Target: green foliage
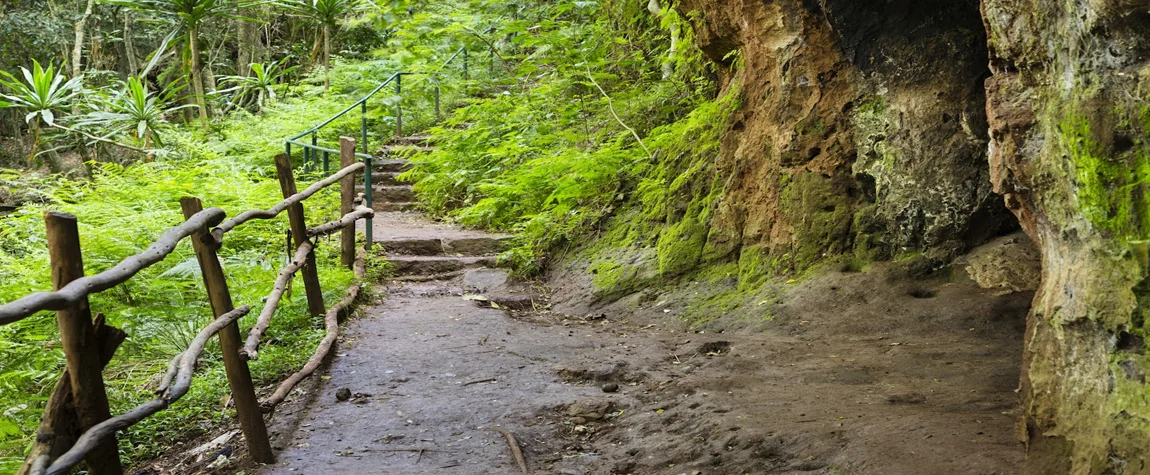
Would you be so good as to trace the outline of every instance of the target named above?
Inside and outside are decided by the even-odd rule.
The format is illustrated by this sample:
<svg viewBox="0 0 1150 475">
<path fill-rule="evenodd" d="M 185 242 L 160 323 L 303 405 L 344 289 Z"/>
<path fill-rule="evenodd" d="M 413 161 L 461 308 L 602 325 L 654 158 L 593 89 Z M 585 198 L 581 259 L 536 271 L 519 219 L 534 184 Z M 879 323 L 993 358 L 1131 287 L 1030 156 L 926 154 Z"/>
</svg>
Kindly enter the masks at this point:
<svg viewBox="0 0 1150 475">
<path fill-rule="evenodd" d="M 82 77 L 76 77 L 64 82 L 64 75 L 57 72 L 52 64 L 45 70 L 37 61 L 33 59 L 33 69 L 20 68 L 23 75 L 24 83 L 5 71 L 0 71 L 0 84 L 9 90 L 11 94 L 0 94 L 0 108 L 18 108 L 25 112 L 25 122 L 30 123 L 33 131 L 33 144 L 29 157 L 30 163 L 34 159 L 40 143 L 40 126 L 41 122 L 49 126 L 55 126 L 56 112 L 70 105 L 82 84 Z"/>
<path fill-rule="evenodd" d="M 338 102 L 291 98 L 270 106 L 258 121 L 244 111 L 230 116 L 207 132 L 174 128 L 167 133 L 171 153 L 155 161 L 125 166 L 107 163 L 95 165 L 92 179 L 83 183 L 49 178 L 32 184 L 39 199 L 0 219 L 0 302 L 7 302 L 32 291 L 50 289 L 41 211 L 52 209 L 78 215 L 87 274 L 94 274 L 147 247 L 165 229 L 182 221 L 178 199 L 192 194 L 201 198 L 206 206 L 219 206 L 232 215 L 247 209 L 265 209 L 281 199 L 270 158 L 282 149 L 282 138 L 298 131 L 300 124 L 318 122 L 343 106 Z M 126 283 L 92 298 L 93 310 L 106 314 L 111 324 L 127 330 L 129 337 L 105 372 L 113 413 L 121 413 L 151 397 L 156 376 L 211 315 L 190 244 L 185 240 L 170 257 Z M 38 422 L 42 406 L 64 365 L 54 319 L 49 312 L 0 328 L 0 472 L 9 473 L 18 466 Z M 221 404 L 228 390 L 218 351 L 208 348 L 189 394 L 172 407 L 129 429 L 121 438 L 121 452 L 129 462 L 157 456 L 175 442 L 234 420 L 234 415 Z M 288 257 L 285 245 L 286 217 L 252 222 L 230 232 L 220 253 L 235 303 L 259 306 Z M 304 364 L 323 334 L 322 322 L 307 315 L 303 292 L 294 292 L 282 302 L 259 360 L 251 365 L 257 385 L 272 385 Z M 322 239 L 316 254 L 326 300 L 338 301 L 352 280 L 350 272 L 338 266 L 338 242 Z M 332 220 L 338 216 L 338 193 L 332 188 L 308 200 L 308 217 L 311 224 Z M 0 184 L 17 179 L 18 173 L 0 173 Z M 250 316 L 240 326 L 252 324 Z M 301 186 L 311 180 L 303 175 Z"/>
<path fill-rule="evenodd" d="M 109 3 L 119 5 L 149 13 L 177 18 L 185 26 L 190 29 L 197 28 L 207 20 L 215 17 L 238 18 L 236 10 L 261 3 L 256 1 L 204 0 L 103 0 Z"/>
<path fill-rule="evenodd" d="M 146 149 L 165 146 L 160 133 L 170 125 L 164 116 L 169 112 L 187 107 L 187 105 L 168 108 L 180 88 L 172 88 L 159 94 L 153 93 L 144 81 L 136 77 L 130 77 L 127 82 L 120 83 L 120 88 L 109 97 L 100 97 L 95 102 L 99 108 L 78 119 L 74 124 L 79 127 L 96 131 L 102 138 L 109 139 L 127 136 L 135 143 Z"/>
<path fill-rule="evenodd" d="M 340 26 L 338 22 L 360 6 L 359 0 L 287 0 L 275 3 L 280 6 L 304 16 L 321 26 L 326 26 L 334 30 Z"/>
<path fill-rule="evenodd" d="M 255 111 L 262 112 L 266 103 L 273 103 L 277 101 L 276 87 L 281 81 L 284 76 L 292 72 L 296 67 L 284 67 L 285 59 L 268 63 L 253 63 L 249 66 L 253 75 L 247 76 L 225 76 L 220 78 L 219 82 L 221 86 L 232 86 L 215 92 L 221 95 L 229 95 L 228 108 L 237 107 L 254 107 Z"/>
<path fill-rule="evenodd" d="M 27 65 L 29 58 L 47 63 L 57 58 L 56 54 L 70 46 L 72 40 L 67 34 L 72 26 L 59 15 L 53 14 L 54 4 L 58 3 L 45 0 L 23 0 L 19 2 L 7 2 L 0 10 L 0 47 L 0 70 L 13 70 L 20 65 Z"/>
<path fill-rule="evenodd" d="M 645 52 L 667 48 L 668 39 L 660 21 L 635 2 L 531 4 L 511 3 L 488 6 L 492 13 L 515 12 L 511 21 L 501 22 L 491 37 L 506 38 L 507 48 L 499 50 L 506 68 L 529 81 L 491 91 L 492 97 L 470 101 L 433 132 L 437 137 L 438 149 L 430 154 L 414 157 L 417 166 L 404 177 L 413 181 L 423 205 L 434 215 L 450 217 L 465 225 L 518 232 L 519 245 L 503 256 L 525 273 L 537 271 L 546 264 L 546 252 L 594 232 L 604 218 L 626 203 L 637 188 L 652 189 L 655 184 L 639 185 L 667 161 L 682 159 L 673 148 L 691 149 L 694 141 L 672 136 L 687 127 L 664 127 L 683 119 L 712 92 L 700 66 L 682 67 L 671 80 L 662 80 L 661 61 L 650 61 Z M 655 153 L 653 160 L 627 128 L 637 132 Z M 470 27 L 457 27 L 476 34 Z"/>
<path fill-rule="evenodd" d="M 25 120 L 29 122 L 35 120 L 50 125 L 55 124 L 55 112 L 70 104 L 71 99 L 76 95 L 81 84 L 82 78 L 73 78 L 63 84 L 64 74 L 58 74 L 52 64 L 45 70 L 37 61 L 33 60 L 33 69 L 20 68 L 24 79 L 23 83 L 7 72 L 0 71 L 0 84 L 10 90 L 12 94 L 0 94 L 6 101 L 0 102 L 0 107 L 12 107 L 24 109 L 27 114 Z"/>
</svg>

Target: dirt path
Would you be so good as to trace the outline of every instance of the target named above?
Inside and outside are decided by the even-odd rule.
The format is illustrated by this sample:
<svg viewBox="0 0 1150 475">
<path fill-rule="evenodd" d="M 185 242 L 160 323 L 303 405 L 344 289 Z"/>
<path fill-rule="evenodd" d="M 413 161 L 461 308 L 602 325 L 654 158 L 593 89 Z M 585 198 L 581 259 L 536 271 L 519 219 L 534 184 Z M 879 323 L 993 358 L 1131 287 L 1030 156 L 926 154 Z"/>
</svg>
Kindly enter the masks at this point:
<svg viewBox="0 0 1150 475">
<path fill-rule="evenodd" d="M 275 424 L 279 463 L 261 470 L 267 474 L 308 473 L 498 474 L 520 472 L 500 429 L 515 434 L 532 473 L 583 474 L 663 474 L 804 473 L 827 474 L 1015 474 L 1023 455 L 1013 436 L 1022 323 L 1029 294 L 995 295 L 961 279 L 911 279 L 891 265 L 859 273 L 830 272 L 800 284 L 782 300 L 777 316 L 762 328 L 729 334 L 687 332 L 673 321 L 679 299 L 688 299 L 689 288 L 593 309 L 591 320 L 544 311 L 507 311 L 467 296 L 482 294 L 498 301 L 519 303 L 497 272 L 466 270 L 487 265 L 503 239 L 431 223 L 413 214 L 389 211 L 376 218 L 376 231 L 404 279 L 378 288 L 384 301 L 350 322 L 329 370 L 312 388 L 297 392 L 294 419 L 299 425 Z M 343 402 L 337 397 L 344 388 L 352 396 Z M 432 274 L 441 279 L 417 282 Z"/>
</svg>

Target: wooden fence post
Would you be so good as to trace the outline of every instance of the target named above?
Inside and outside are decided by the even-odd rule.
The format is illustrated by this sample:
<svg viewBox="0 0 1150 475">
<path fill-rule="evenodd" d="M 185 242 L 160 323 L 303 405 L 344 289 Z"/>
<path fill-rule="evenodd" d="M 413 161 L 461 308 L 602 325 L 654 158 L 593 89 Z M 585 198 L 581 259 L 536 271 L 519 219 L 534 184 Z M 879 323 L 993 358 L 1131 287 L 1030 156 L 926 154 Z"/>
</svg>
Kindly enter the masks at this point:
<svg viewBox="0 0 1150 475">
<path fill-rule="evenodd" d="M 254 461 L 267 464 L 274 463 L 274 454 L 255 392 L 248 365 L 240 356 L 239 352 L 243 343 L 237 322 L 233 322 L 218 333 L 222 351 L 226 374 L 236 407 L 237 413 L 249 452 Z M 233 303 L 223 270 L 215 250 L 204 241 L 210 230 L 203 228 L 192 237 L 192 241 L 214 316 L 218 317 L 233 310 Z M 180 204 L 186 220 L 203 209 L 201 201 L 193 197 L 181 198 Z"/>
<path fill-rule="evenodd" d="M 44 409 L 36 436 L 36 441 L 23 466 L 18 470 L 17 475 L 27 475 L 31 473 L 34 464 L 40 459 L 46 457 L 49 464 L 72 447 L 82 433 L 75 415 L 71 379 L 66 369 L 58 381 Z M 96 315 L 94 327 L 95 339 L 102 367 L 107 366 L 119 345 L 125 340 L 126 336 L 124 332 L 105 323 L 103 315 Z"/>
<path fill-rule="evenodd" d="M 66 358 L 68 376 L 70 380 L 75 412 L 81 432 L 111 417 L 102 376 L 102 364 L 89 305 L 86 297 L 75 306 L 57 311 L 57 318 L 62 344 Z M 69 214 L 49 211 L 44 213 L 51 266 L 53 287 L 56 291 L 84 275 L 83 264 L 76 217 Z M 86 458 L 90 473 L 95 475 L 122 474 L 116 438 L 109 435 Z"/>
<path fill-rule="evenodd" d="M 301 270 L 310 314 L 316 316 L 324 315 L 326 311 L 317 271 L 314 251 L 308 253 L 305 264 Z M 290 160 L 284 153 L 275 157 L 276 168 L 284 199 L 298 193 Z M 287 208 L 292 236 L 297 248 L 301 244 L 307 240 L 305 215 L 302 203 L 297 203 Z"/>
<path fill-rule="evenodd" d="M 341 265 L 350 269 L 354 268 L 355 256 L 355 226 L 350 226 L 341 230 Z M 341 196 L 341 216 L 352 212 L 354 206 L 353 202 L 355 193 L 355 174 L 350 174 L 341 180 L 340 186 Z M 343 169 L 356 163 L 356 140 L 349 137 L 340 137 L 340 168 Z M 364 173 L 371 173 L 371 170 L 365 170 Z M 371 193 L 371 190 L 365 190 L 365 193 Z M 365 228 L 366 233 L 372 231 Z"/>
</svg>

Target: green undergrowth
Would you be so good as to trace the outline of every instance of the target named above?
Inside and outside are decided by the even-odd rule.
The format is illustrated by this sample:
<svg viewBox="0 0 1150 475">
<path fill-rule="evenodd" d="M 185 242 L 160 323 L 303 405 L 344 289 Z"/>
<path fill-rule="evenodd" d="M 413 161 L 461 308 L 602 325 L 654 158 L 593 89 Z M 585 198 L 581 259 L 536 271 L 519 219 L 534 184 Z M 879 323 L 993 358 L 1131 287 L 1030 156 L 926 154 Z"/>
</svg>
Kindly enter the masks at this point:
<svg viewBox="0 0 1150 475">
<path fill-rule="evenodd" d="M 370 65 L 342 64 L 333 71 L 333 92 L 326 96 L 305 93 L 316 85 L 300 85 L 293 97 L 272 106 L 258 118 L 241 111 L 214 123 L 208 131 L 181 129 L 172 131 L 170 151 L 153 161 L 129 165 L 95 164 L 91 181 L 44 180 L 35 191 L 39 201 L 0 218 L 0 302 L 7 302 L 34 291 L 51 289 L 42 214 L 47 209 L 67 212 L 78 216 L 86 271 L 90 275 L 107 269 L 128 256 L 142 251 L 166 229 L 183 221 L 178 200 L 185 196 L 201 197 L 206 207 L 222 207 L 230 217 L 248 209 L 265 209 L 282 199 L 271 158 L 282 150 L 284 138 L 298 132 L 304 124 L 318 123 L 370 89 L 372 83 L 357 79 Z M 122 285 L 92 297 L 92 307 L 130 335 L 104 373 L 113 413 L 122 413 L 148 399 L 169 359 L 184 349 L 211 317 L 191 245 L 186 239 L 171 256 Z M 30 443 L 42 410 L 63 365 L 55 319 L 52 313 L 41 313 L 16 324 L 0 327 L 0 472 L 10 473 L 18 467 Z M 159 455 L 171 444 L 235 421 L 233 409 L 225 405 L 228 390 L 217 345 L 213 342 L 204 355 L 189 393 L 181 401 L 125 431 L 120 438 L 121 456 L 128 464 Z M 285 240 L 286 214 L 274 220 L 252 221 L 229 233 L 220 252 L 235 305 L 251 305 L 258 310 L 240 321 L 243 332 L 252 323 L 280 268 L 290 259 Z M 250 364 L 258 386 L 275 384 L 304 364 L 323 335 L 322 320 L 307 316 L 303 290 L 292 290 L 281 303 L 258 360 Z M 321 238 L 316 255 L 327 304 L 340 300 L 354 276 L 338 266 L 338 241 Z M 338 190 L 331 187 L 305 202 L 309 223 L 316 224 L 338 218 Z M 357 116 L 347 124 L 337 122 L 325 138 L 333 138 L 345 129 L 358 130 Z M 375 137 L 387 134 L 385 122 L 372 122 Z M 301 189 L 319 176 L 297 175 Z M 387 270 L 373 265 L 375 275 Z"/>
<path fill-rule="evenodd" d="M 526 275 L 543 270 L 554 250 L 583 244 L 602 229 L 603 220 L 636 199 L 643 183 L 661 163 L 676 160 L 676 152 L 664 146 L 673 141 L 707 143 L 678 135 L 682 128 L 668 125 L 690 120 L 690 111 L 707 102 L 713 89 L 704 78 L 696 51 L 677 51 L 675 57 L 679 68 L 673 77 L 663 79 L 660 60 L 650 58 L 669 48 L 668 22 L 682 22 L 672 10 L 660 21 L 635 2 L 577 2 L 573 4 L 531 4 L 518 11 L 516 20 L 500 26 L 499 36 L 510 39 L 502 55 L 519 83 L 502 85 L 489 96 L 472 99 L 431 132 L 436 136 L 437 151 L 412 157 L 417 166 L 404 177 L 412 181 L 427 212 L 469 226 L 516 233 L 517 245 L 502 258 Z M 687 31 L 679 44 L 690 44 Z"/>
<path fill-rule="evenodd" d="M 401 96 L 390 86 L 367 102 L 368 145 L 373 152 L 395 134 L 397 107 L 403 110 L 404 133 L 416 133 L 436 123 L 434 87 L 439 86 L 441 108 L 450 112 L 468 97 L 490 95 L 491 88 L 509 77 L 498 55 L 489 67 L 485 26 L 506 13 L 474 14 L 468 2 L 445 2 L 427 6 L 392 23 L 389 44 L 357 61 L 335 59 L 329 90 L 324 91 L 322 70 L 318 68 L 281 90 L 281 99 L 256 115 L 241 109 L 212 121 L 208 128 L 176 126 L 165 136 L 168 147 L 146 161 L 125 166 L 91 162 L 92 179 L 81 181 L 24 176 L 14 171 L 0 171 L 0 193 L 18 192 L 27 198 L 24 207 L 0 218 L 0 304 L 50 287 L 42 213 L 52 209 L 78 216 L 86 271 L 91 276 L 144 249 L 163 231 L 183 221 L 178 200 L 188 195 L 202 198 L 205 207 L 222 207 L 230 217 L 248 209 L 266 209 L 282 199 L 271 158 L 284 151 L 284 140 L 339 112 L 397 71 L 419 73 L 404 77 Z M 191 245 L 186 239 L 171 256 L 125 283 L 91 298 L 92 308 L 130 335 L 104 372 L 113 414 L 123 413 L 149 398 L 169 360 L 184 349 L 211 316 Z M 64 365 L 54 315 L 46 312 L 0 329 L 0 473 L 15 472 L 30 445 L 44 405 Z M 228 388 L 216 342 L 204 354 L 189 393 L 177 403 L 120 434 L 120 455 L 128 465 L 160 455 L 173 444 L 235 422 L 234 409 L 227 405 Z M 286 215 L 273 220 L 250 222 L 230 232 L 220 253 L 235 305 L 251 305 L 257 310 L 241 321 L 241 331 L 247 331 L 280 269 L 290 258 L 285 237 Z M 305 296 L 298 283 L 284 298 L 262 345 L 259 360 L 250 363 L 256 386 L 274 385 L 303 365 L 323 336 L 322 319 L 307 316 Z M 354 276 L 338 266 L 338 239 L 321 238 L 316 255 L 326 304 L 341 300 Z M 360 137 L 361 112 L 357 110 L 331 123 L 316 135 L 317 144 L 338 149 L 338 136 Z M 305 202 L 309 225 L 338 218 L 338 188 L 330 187 Z M 468 72 L 464 72 L 461 61 L 439 68 L 463 44 L 472 52 Z M 368 278 L 380 278 L 392 272 L 386 262 L 371 261 Z M 296 173 L 300 190 L 321 176 L 317 173 Z M 303 163 L 298 147 L 292 155 L 297 168 Z M 329 157 L 335 169 L 339 157 Z"/>
<path fill-rule="evenodd" d="M 800 173 L 781 185 L 780 214 L 805 217 L 795 225 L 792 248 L 743 247 L 741 236 L 725 235 L 714 223 L 730 182 L 739 180 L 737 159 L 720 157 L 720 143 L 743 99 L 737 75 L 719 91 L 708 69 L 728 66 L 706 65 L 691 42 L 690 22 L 676 16 L 658 20 L 630 3 L 608 2 L 558 8 L 549 4 L 519 11 L 532 27 L 524 30 L 513 25 L 503 32 L 518 84 L 502 83 L 491 95 L 470 99 L 433 132 L 437 150 L 411 157 L 416 167 L 401 178 L 414 182 L 420 202 L 429 213 L 467 226 L 514 233 L 516 245 L 500 257 L 522 274 L 537 274 L 565 258 L 587 274 L 597 300 L 608 301 L 641 291 L 706 281 L 716 292 L 700 298 L 681 316 L 695 325 L 739 307 L 758 304 L 771 286 L 816 274 L 818 265 L 841 253 L 851 262 L 830 264 L 863 268 L 863 258 L 843 247 L 855 216 L 853 206 L 835 190 L 845 185 L 818 174 Z M 667 76 L 658 52 L 666 50 L 672 25 L 681 31 L 673 74 Z M 742 66 L 735 54 L 731 72 Z"/>
</svg>

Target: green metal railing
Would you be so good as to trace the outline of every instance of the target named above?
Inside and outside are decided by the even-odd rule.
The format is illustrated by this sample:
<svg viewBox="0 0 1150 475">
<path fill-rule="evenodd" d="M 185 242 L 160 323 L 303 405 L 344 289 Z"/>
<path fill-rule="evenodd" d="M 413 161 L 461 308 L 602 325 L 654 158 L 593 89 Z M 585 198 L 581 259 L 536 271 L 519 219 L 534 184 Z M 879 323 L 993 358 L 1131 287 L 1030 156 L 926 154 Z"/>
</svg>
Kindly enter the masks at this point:
<svg viewBox="0 0 1150 475">
<path fill-rule="evenodd" d="M 358 108 L 361 114 L 359 145 L 361 151 L 355 153 L 356 158 L 363 160 L 366 166 L 363 179 L 366 204 L 370 209 L 373 205 L 372 178 L 372 166 L 373 156 L 370 152 L 368 138 L 368 101 L 386 87 L 392 84 L 396 96 L 401 99 L 395 104 L 395 136 L 403 136 L 403 112 L 402 108 L 403 76 L 423 75 L 428 76 L 437 75 L 458 58 L 462 57 L 462 72 L 465 79 L 470 79 L 469 62 L 469 53 L 466 45 L 457 50 L 442 64 L 430 72 L 397 72 L 393 74 L 360 99 L 338 113 L 318 124 L 290 138 L 285 141 L 285 151 L 290 161 L 292 157 L 293 146 L 302 148 L 304 169 L 309 172 L 320 168 L 325 174 L 329 172 L 331 155 L 339 156 L 340 151 L 335 149 L 318 145 L 318 135 L 321 129 Z M 441 95 L 440 87 L 437 82 L 434 87 L 434 104 L 436 120 L 441 117 L 440 99 Z M 365 248 L 370 248 L 372 244 L 372 218 L 367 218 L 365 224 Z M 488 68 L 494 73 L 495 55 L 493 50 L 489 57 L 491 63 Z M 486 29 L 484 33 L 492 31 L 494 27 Z M 304 140 L 310 136 L 310 141 Z"/>
</svg>

